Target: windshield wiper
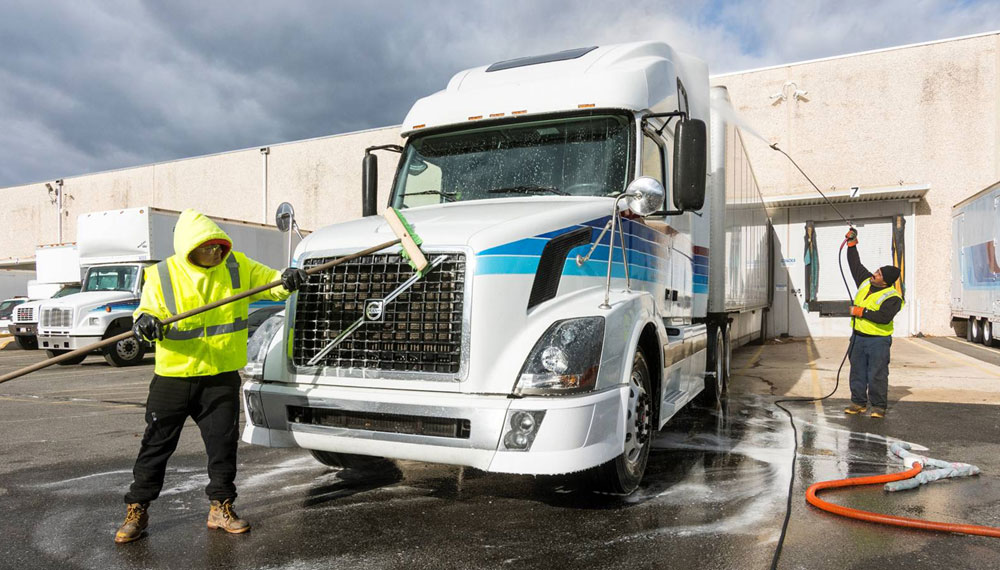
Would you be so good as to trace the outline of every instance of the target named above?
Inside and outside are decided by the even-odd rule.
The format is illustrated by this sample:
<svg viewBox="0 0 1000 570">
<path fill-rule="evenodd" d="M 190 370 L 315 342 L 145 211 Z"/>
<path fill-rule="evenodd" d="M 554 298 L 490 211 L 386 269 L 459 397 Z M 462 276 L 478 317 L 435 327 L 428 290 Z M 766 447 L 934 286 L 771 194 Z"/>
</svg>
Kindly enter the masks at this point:
<svg viewBox="0 0 1000 570">
<path fill-rule="evenodd" d="M 445 193 L 440 191 L 434 190 L 428 190 L 424 191 L 409 193 L 405 193 L 404 197 L 424 195 L 438 195 L 445 199 L 445 201 L 451 202 L 455 201 L 456 198 L 454 193 Z"/>
<path fill-rule="evenodd" d="M 557 188 L 549 186 L 521 185 L 509 187 L 492 189 L 487 192 L 490 194 L 526 194 L 549 193 L 564 196 L 570 195 L 568 193 Z"/>
</svg>

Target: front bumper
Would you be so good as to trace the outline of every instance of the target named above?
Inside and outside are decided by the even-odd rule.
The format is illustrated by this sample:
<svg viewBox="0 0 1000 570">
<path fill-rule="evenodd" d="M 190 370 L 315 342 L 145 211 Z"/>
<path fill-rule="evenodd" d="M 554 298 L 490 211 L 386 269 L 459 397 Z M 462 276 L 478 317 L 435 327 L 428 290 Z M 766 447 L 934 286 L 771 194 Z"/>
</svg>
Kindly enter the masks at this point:
<svg viewBox="0 0 1000 570">
<path fill-rule="evenodd" d="M 511 399 L 505 396 L 456 394 L 254 382 L 244 384 L 244 407 L 247 393 L 255 392 L 259 397 L 267 427 L 254 425 L 248 412 L 243 442 L 271 447 L 291 447 L 468 466 L 492 472 L 527 474 L 560 474 L 581 471 L 603 463 L 622 453 L 624 441 L 624 418 L 628 394 L 625 386 L 583 396 Z M 441 436 L 385 431 L 377 419 L 363 426 L 356 421 L 349 427 L 299 423 L 303 407 L 325 413 L 332 410 L 356 417 L 406 418 L 467 421 L 467 430 L 460 436 Z M 546 412 L 528 451 L 511 451 L 504 448 L 503 437 L 510 428 L 510 414 L 517 410 Z"/>
<path fill-rule="evenodd" d="M 13 323 L 8 326 L 9 333 L 15 336 L 36 336 L 37 332 L 37 323 Z"/>
<path fill-rule="evenodd" d="M 38 340 L 38 345 L 40 349 L 62 350 L 75 350 L 93 344 L 102 340 L 102 336 L 79 336 L 57 335 L 49 335 L 39 334 L 37 338 Z"/>
</svg>

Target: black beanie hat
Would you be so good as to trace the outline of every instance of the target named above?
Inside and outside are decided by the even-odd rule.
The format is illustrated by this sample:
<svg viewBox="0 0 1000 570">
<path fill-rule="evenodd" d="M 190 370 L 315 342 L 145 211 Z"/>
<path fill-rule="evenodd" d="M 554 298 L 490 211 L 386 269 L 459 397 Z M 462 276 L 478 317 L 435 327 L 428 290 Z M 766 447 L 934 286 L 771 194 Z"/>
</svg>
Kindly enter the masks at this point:
<svg viewBox="0 0 1000 570">
<path fill-rule="evenodd" d="M 883 279 L 888 286 L 893 285 L 900 276 L 900 270 L 896 267 L 891 265 L 887 265 L 880 268 L 881 274 Z"/>
</svg>

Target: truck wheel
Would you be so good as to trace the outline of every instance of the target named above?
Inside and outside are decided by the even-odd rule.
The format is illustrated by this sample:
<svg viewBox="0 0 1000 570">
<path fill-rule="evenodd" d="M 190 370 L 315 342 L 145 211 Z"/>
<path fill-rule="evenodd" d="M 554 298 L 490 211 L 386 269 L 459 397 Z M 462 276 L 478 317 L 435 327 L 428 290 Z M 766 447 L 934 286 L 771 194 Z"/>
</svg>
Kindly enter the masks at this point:
<svg viewBox="0 0 1000 570">
<path fill-rule="evenodd" d="M 145 352 L 145 345 L 133 336 L 131 336 L 103 349 L 103 353 L 106 361 L 111 365 L 117 367 L 122 367 L 135 365 L 141 363 Z M 120 328 L 114 328 L 105 333 L 105 338 L 109 338 L 120 334 L 127 331 Z"/>
<path fill-rule="evenodd" d="M 398 473 L 398 469 L 392 461 L 386 458 L 362 455 L 316 450 L 310 450 L 310 452 L 315 459 L 324 465 L 367 472 L 381 474 Z"/>
<path fill-rule="evenodd" d="M 57 364 L 64 366 L 80 364 L 87 358 L 87 354 L 85 353 L 64 361 L 58 362 Z M 47 357 L 51 359 L 57 356 L 70 352 L 69 350 L 46 350 Z"/>
<path fill-rule="evenodd" d="M 653 427 L 651 389 L 651 379 L 647 361 L 641 349 L 637 349 L 634 358 L 629 383 L 629 396 L 626 413 L 624 450 L 622 454 L 608 462 L 595 468 L 592 473 L 595 490 L 615 494 L 630 494 L 638 487 L 647 466 Z"/>
<path fill-rule="evenodd" d="M 983 332 L 980 320 L 974 317 L 970 317 L 969 322 L 971 338 L 969 340 L 974 343 L 978 343 L 982 342 Z"/>
<path fill-rule="evenodd" d="M 18 347 L 24 350 L 34 350 L 38 349 L 37 337 L 33 336 L 15 336 L 15 341 Z"/>
<path fill-rule="evenodd" d="M 984 318 L 981 323 L 982 337 L 982 344 L 988 347 L 994 346 L 995 340 L 993 333 L 993 324 L 988 318 Z"/>
<path fill-rule="evenodd" d="M 728 386 L 731 376 L 732 341 L 731 340 L 731 324 L 727 323 L 725 327 L 725 331 L 723 341 L 724 367 L 723 388 L 723 392 L 728 392 Z"/>
<path fill-rule="evenodd" d="M 725 338 L 722 329 L 718 327 L 714 327 L 709 330 L 709 340 L 707 353 L 705 380 L 705 388 L 700 396 L 701 403 L 707 406 L 716 408 L 720 406 L 726 393 L 727 383 L 724 352 L 725 346 Z"/>
</svg>

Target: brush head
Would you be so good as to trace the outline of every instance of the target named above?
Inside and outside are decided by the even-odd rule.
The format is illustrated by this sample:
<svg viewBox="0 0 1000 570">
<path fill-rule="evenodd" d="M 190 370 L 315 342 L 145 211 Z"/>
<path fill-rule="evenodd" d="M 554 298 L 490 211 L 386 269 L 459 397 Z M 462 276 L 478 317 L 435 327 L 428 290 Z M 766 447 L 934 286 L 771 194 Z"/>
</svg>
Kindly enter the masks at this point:
<svg viewBox="0 0 1000 570">
<path fill-rule="evenodd" d="M 396 236 L 400 239 L 401 251 L 402 256 L 414 270 L 422 274 L 429 268 L 429 264 L 419 246 L 424 242 L 416 232 L 413 227 L 396 208 L 388 208 L 383 216 Z"/>
</svg>

